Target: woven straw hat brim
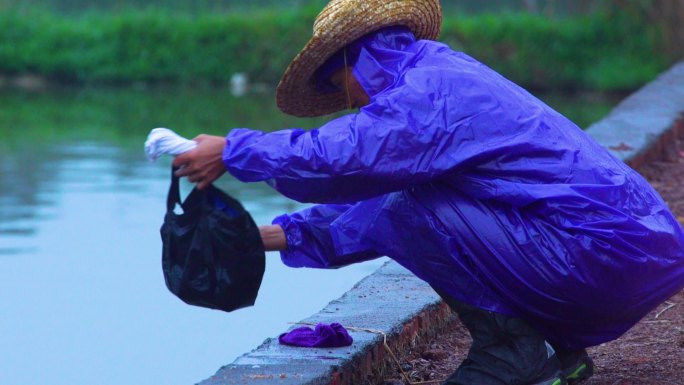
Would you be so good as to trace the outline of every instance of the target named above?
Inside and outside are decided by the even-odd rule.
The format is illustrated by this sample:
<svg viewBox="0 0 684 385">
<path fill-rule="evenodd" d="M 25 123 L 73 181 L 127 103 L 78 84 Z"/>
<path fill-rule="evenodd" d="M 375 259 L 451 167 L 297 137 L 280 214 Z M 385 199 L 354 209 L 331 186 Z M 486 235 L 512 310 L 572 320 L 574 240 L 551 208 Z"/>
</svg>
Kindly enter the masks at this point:
<svg viewBox="0 0 684 385">
<path fill-rule="evenodd" d="M 317 69 L 339 50 L 364 35 L 388 26 L 404 26 L 410 29 L 417 39 L 437 40 L 441 31 L 442 15 L 439 0 L 333 0 L 324 8 L 315 21 L 313 36 L 298 55 L 291 62 L 280 81 L 276 93 L 276 103 L 281 110 L 288 114 L 301 117 L 321 116 L 339 111 L 347 107 L 347 99 L 344 92 L 322 93 L 317 90 L 314 75 Z"/>
</svg>

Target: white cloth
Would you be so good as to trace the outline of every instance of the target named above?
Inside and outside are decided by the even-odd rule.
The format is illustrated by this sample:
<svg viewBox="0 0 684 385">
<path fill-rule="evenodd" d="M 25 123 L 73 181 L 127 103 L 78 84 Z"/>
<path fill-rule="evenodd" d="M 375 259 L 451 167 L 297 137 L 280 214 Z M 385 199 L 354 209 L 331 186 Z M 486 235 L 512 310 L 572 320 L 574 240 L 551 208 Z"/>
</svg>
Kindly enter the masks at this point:
<svg viewBox="0 0 684 385">
<path fill-rule="evenodd" d="M 167 154 L 176 156 L 192 150 L 197 147 L 197 142 L 185 138 L 166 128 L 154 128 L 149 134 L 145 143 L 145 151 L 147 156 L 150 161 L 154 161 L 162 155 Z"/>
</svg>

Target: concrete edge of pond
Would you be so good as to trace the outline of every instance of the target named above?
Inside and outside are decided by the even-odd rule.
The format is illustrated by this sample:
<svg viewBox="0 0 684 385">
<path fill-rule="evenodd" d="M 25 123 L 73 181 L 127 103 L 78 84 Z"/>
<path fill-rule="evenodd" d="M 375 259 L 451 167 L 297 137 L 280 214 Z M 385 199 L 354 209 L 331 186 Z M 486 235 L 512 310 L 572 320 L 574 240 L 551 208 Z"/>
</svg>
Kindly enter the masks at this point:
<svg viewBox="0 0 684 385">
<path fill-rule="evenodd" d="M 394 262 L 389 262 L 365 278 L 340 298 L 331 302 L 320 312 L 302 321 L 303 323 L 338 322 L 345 326 L 375 330 L 386 334 L 389 348 L 396 353 L 400 353 L 420 340 L 434 336 L 453 321 L 452 313 L 428 285 Z M 277 338 L 269 338 L 261 346 L 237 359 L 200 384 L 205 385 L 244 384 L 256 383 L 264 385 L 357 385 L 378 383 L 388 370 L 397 370 L 396 366 L 383 344 L 383 336 L 378 333 L 351 331 L 354 342 L 349 348 L 315 349 L 289 347 L 280 345 Z M 684 62 L 681 62 L 623 101 L 605 118 L 589 127 L 587 132 L 622 160 L 636 168 L 647 162 L 680 155 L 675 152 L 675 138 L 684 138 Z"/>
<path fill-rule="evenodd" d="M 684 62 L 680 62 L 662 74 L 656 79 L 625 99 L 603 119 L 588 127 L 586 131 L 596 140 L 619 158 L 636 169 L 645 163 L 660 157 L 668 158 L 674 156 L 674 138 L 681 133 L 682 117 L 684 113 Z"/>
<path fill-rule="evenodd" d="M 425 336 L 437 332 L 453 318 L 447 306 L 442 303 L 431 287 L 394 262 L 390 261 L 361 281 L 340 298 L 329 303 L 322 311 L 300 322 L 315 324 L 320 322 L 329 323 L 337 322 L 347 327 L 367 329 L 383 333 L 388 337 L 388 344 L 394 352 L 398 352 Z M 223 367 L 215 375 L 200 384 L 204 385 L 237 384 L 249 383 L 290 385 L 309 384 L 323 385 L 361 384 L 380 377 L 388 366 L 393 364 L 383 344 L 383 335 L 379 333 L 349 330 L 354 341 L 351 346 L 343 348 L 299 348 L 280 345 L 277 338 L 269 338 L 258 348 L 238 358 L 231 364 Z M 293 328 L 302 326 L 293 324 Z"/>
</svg>

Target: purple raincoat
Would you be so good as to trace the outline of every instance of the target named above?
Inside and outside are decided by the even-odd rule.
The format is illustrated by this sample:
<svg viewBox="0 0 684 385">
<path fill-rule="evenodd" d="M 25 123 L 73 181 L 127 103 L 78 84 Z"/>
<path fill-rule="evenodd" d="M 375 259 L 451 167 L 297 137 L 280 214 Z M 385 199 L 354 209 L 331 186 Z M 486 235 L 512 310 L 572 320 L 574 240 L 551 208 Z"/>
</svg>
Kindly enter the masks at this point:
<svg viewBox="0 0 684 385">
<path fill-rule="evenodd" d="M 359 53 L 353 72 L 372 100 L 357 113 L 340 117 L 315 130 L 290 129 L 269 133 L 244 129 L 230 131 L 222 159 L 230 173 L 244 182 L 265 181 L 284 195 L 299 201 L 321 203 L 308 209 L 273 220 L 285 229 L 289 249 L 281 254 L 284 264 L 295 267 L 333 268 L 388 255 L 422 279 L 459 300 L 478 307 L 527 319 L 552 341 L 568 348 L 582 348 L 617 338 L 660 303 L 684 288 L 684 232 L 660 197 L 642 177 L 595 142 L 577 126 L 516 85 L 479 62 L 438 42 L 417 40 L 404 28 L 391 28 L 362 38 L 351 46 Z"/>
</svg>

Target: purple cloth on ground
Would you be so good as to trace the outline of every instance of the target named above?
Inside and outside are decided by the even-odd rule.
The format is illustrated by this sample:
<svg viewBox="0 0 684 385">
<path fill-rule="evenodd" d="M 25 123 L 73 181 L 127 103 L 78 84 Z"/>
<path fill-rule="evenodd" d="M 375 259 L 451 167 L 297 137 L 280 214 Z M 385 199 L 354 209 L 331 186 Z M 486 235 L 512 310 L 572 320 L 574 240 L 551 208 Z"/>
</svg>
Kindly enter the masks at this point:
<svg viewBox="0 0 684 385">
<path fill-rule="evenodd" d="M 319 323 L 314 329 L 307 327 L 303 327 L 297 328 L 287 333 L 283 333 L 279 337 L 280 344 L 302 347 L 322 347 L 326 348 L 350 346 L 353 342 L 353 339 L 344 327 L 338 323 L 327 324 L 323 323 Z"/>
</svg>

